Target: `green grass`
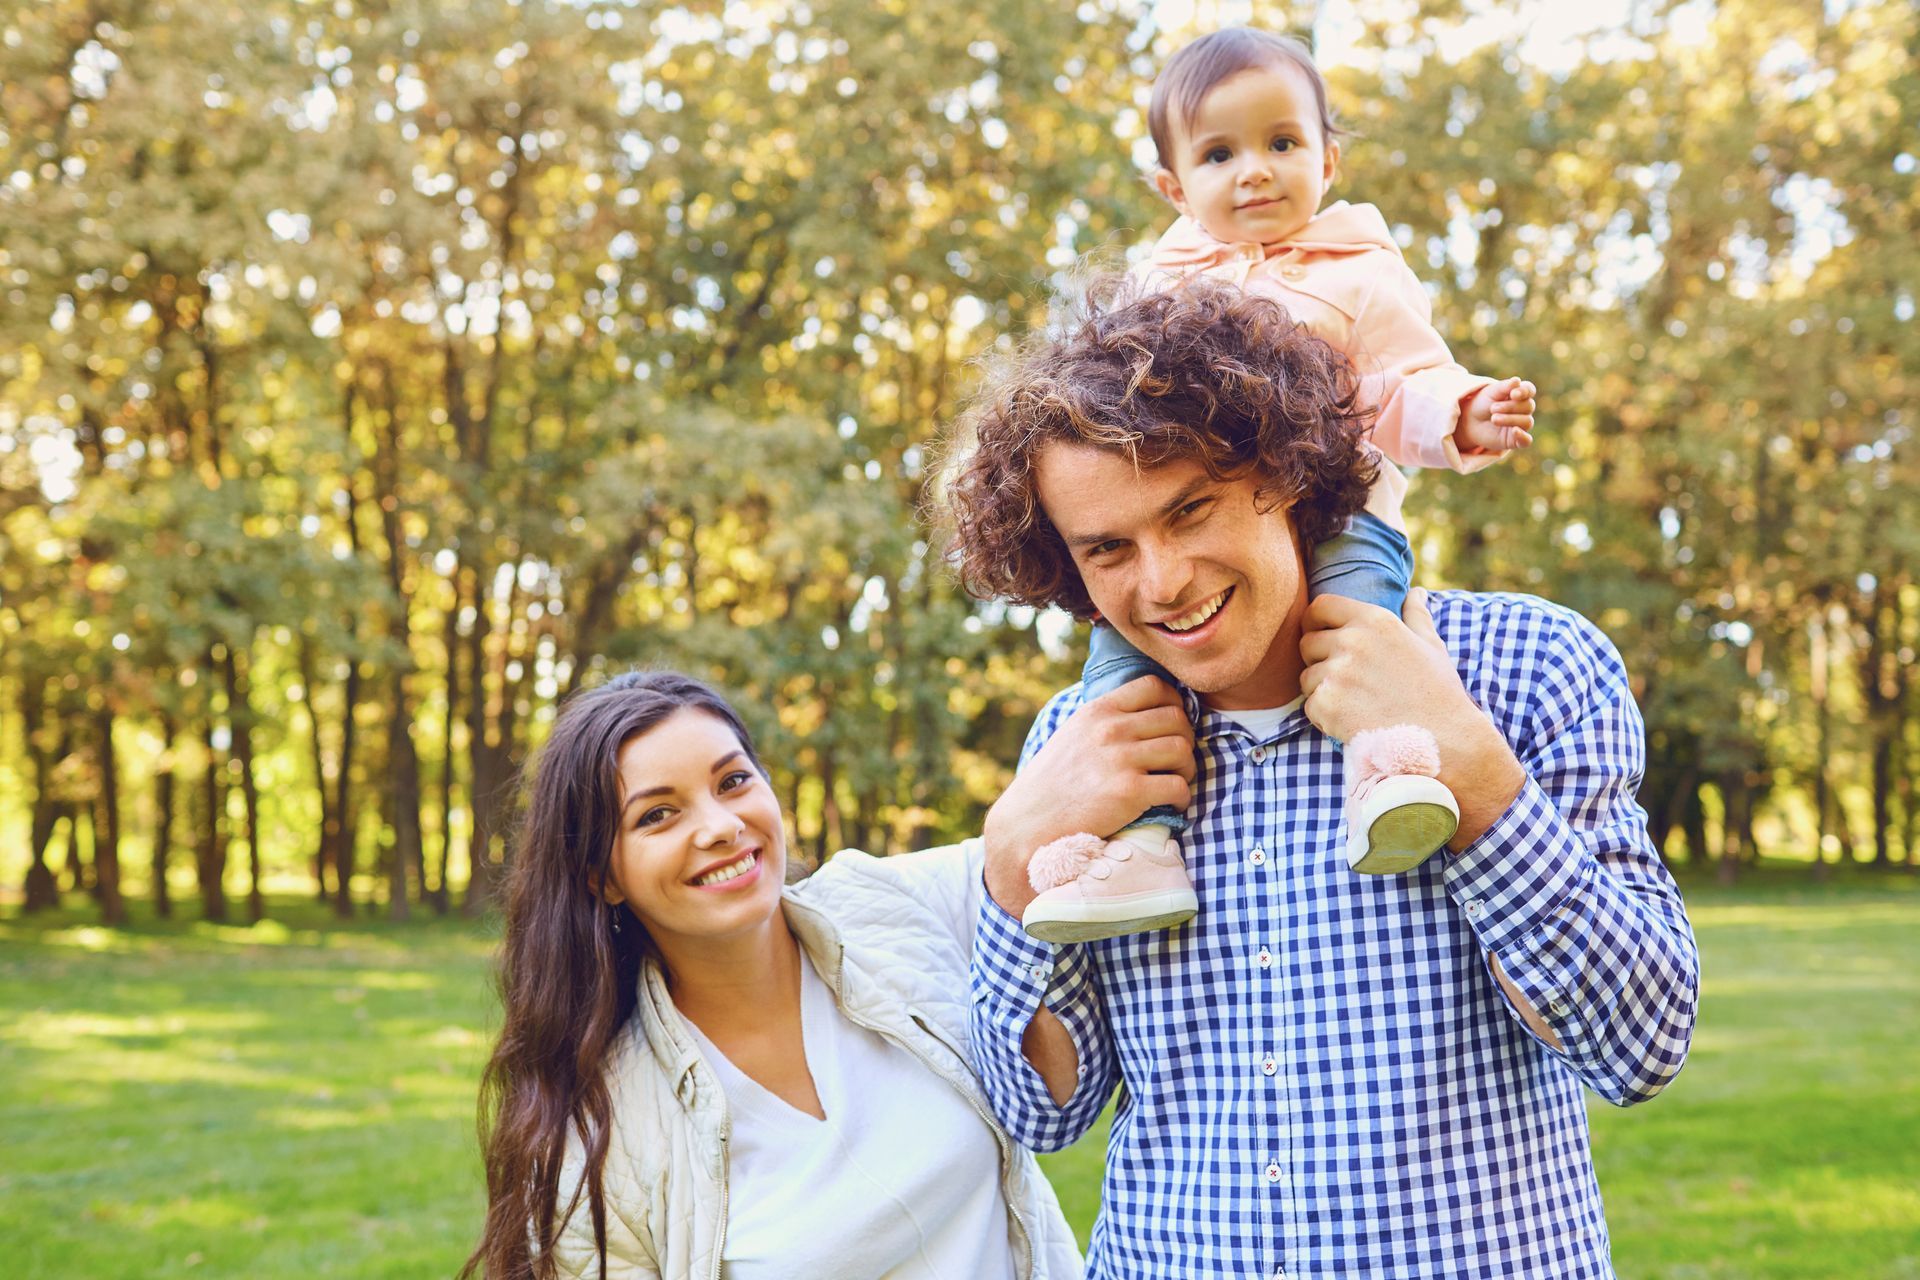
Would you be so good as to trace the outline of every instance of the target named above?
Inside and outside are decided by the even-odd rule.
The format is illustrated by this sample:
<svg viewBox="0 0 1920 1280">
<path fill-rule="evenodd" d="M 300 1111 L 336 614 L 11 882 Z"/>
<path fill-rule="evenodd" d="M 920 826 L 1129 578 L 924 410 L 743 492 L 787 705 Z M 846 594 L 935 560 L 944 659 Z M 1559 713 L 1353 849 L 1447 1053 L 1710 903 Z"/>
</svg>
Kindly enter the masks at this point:
<svg viewBox="0 0 1920 1280">
<path fill-rule="evenodd" d="M 451 1275 L 470 1244 L 482 1200 L 472 1133 L 476 1079 L 494 1017 L 486 973 L 487 941 L 461 925 L 353 926 L 323 933 L 312 907 L 275 903 L 293 925 L 139 927 L 128 936 L 64 921 L 0 924 L 0 1225 L 8 1275 L 19 1277 L 418 1277 Z"/>
<path fill-rule="evenodd" d="M 474 1083 L 493 1019 L 485 937 L 459 922 L 335 926 L 307 904 L 276 900 L 276 920 L 253 928 L 140 922 L 126 934 L 97 929 L 84 911 L 0 923 L 0 1223 L 10 1277 L 414 1277 L 451 1274 L 470 1246 L 481 1198 L 472 1134 Z M 1595 1149 L 1622 1277 L 1758 1280 L 1775 1277 L 1920 1278 L 1920 883 L 1914 877 L 1854 877 L 1822 890 L 1805 889 L 1802 873 L 1780 873 L 1731 891 L 1688 886 L 1705 967 L 1702 1021 L 1689 1067 L 1662 1099 L 1625 1112 L 1594 1104 Z M 1103 1132 L 1046 1161 L 1070 1216 L 1083 1233 L 1097 1210 Z"/>
</svg>

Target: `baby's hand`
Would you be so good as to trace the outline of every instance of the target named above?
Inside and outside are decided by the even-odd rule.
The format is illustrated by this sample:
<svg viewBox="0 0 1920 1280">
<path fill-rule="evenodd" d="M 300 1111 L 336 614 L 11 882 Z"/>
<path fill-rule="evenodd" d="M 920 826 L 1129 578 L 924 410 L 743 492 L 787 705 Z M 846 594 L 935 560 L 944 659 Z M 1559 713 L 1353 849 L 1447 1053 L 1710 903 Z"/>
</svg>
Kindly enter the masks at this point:
<svg viewBox="0 0 1920 1280">
<path fill-rule="evenodd" d="M 1536 390 L 1533 384 L 1516 376 L 1484 386 L 1470 399 L 1455 431 L 1456 438 L 1463 451 L 1502 452 L 1531 446 Z"/>
</svg>

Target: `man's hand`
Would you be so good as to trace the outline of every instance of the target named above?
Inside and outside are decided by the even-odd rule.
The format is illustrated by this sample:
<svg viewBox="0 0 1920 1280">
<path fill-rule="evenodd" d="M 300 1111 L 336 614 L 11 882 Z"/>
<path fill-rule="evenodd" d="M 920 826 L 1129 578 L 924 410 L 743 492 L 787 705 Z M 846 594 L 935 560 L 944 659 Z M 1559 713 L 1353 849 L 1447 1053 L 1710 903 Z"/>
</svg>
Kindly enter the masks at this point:
<svg viewBox="0 0 1920 1280">
<path fill-rule="evenodd" d="M 1533 440 L 1536 387 L 1517 376 L 1484 386 L 1470 398 L 1455 429 L 1456 442 L 1464 452 L 1498 453 L 1530 446 Z"/>
<path fill-rule="evenodd" d="M 1164 804 L 1184 810 L 1191 801 L 1191 783 L 1196 773 L 1191 726 L 1178 694 L 1163 680 L 1151 676 L 1139 678 L 1078 708 L 1022 769 L 989 812 L 984 829 L 987 890 L 1002 908 L 1018 916 L 1036 895 L 1026 876 L 1031 854 L 1052 840 L 1079 832 L 1110 835 L 1151 807 Z"/>
<path fill-rule="evenodd" d="M 1343 743 L 1363 730 L 1401 724 L 1421 725 L 1433 733 L 1440 746 L 1440 780 L 1451 789 L 1460 807 L 1460 825 L 1450 845 L 1463 850 L 1505 812 L 1521 789 L 1526 775 L 1503 737 L 1467 693 L 1428 613 L 1425 590 L 1410 591 L 1402 620 L 1381 608 L 1336 595 L 1321 595 L 1308 606 L 1302 643 L 1304 710 L 1312 724 Z"/>
</svg>

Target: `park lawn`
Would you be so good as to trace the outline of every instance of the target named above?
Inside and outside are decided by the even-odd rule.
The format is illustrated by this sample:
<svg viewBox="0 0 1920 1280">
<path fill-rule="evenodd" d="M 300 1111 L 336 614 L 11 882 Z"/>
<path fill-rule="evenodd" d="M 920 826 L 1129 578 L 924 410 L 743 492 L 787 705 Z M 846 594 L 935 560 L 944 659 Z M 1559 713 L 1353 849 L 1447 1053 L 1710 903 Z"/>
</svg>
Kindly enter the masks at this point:
<svg viewBox="0 0 1920 1280">
<path fill-rule="evenodd" d="M 82 912 L 0 925 L 0 1224 L 9 1275 L 28 1277 L 413 1277 L 451 1274 L 472 1243 L 481 1191 L 471 1134 L 475 1081 L 494 1019 L 483 932 L 457 922 L 355 923 L 339 929 L 307 904 L 279 900 L 273 921 L 255 927 L 141 922 L 124 935 L 93 928 Z M 1812 891 L 1797 871 L 1758 877 L 1738 890 L 1688 887 L 1705 963 L 1702 1020 L 1688 1069 L 1663 1098 L 1627 1112 L 1594 1103 L 1595 1151 L 1623 1278 L 1920 1278 L 1920 1090 L 1913 1081 L 1920 1041 L 1920 882 L 1864 876 Z M 1082 1238 L 1098 1206 L 1101 1134 L 1045 1161 Z"/>
</svg>

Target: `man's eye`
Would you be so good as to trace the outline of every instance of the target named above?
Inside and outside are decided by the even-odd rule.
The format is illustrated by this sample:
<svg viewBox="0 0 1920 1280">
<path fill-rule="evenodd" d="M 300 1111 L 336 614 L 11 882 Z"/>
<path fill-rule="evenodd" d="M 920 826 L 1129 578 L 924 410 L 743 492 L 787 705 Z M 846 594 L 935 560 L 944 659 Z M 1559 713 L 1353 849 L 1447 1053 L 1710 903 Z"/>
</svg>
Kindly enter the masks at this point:
<svg viewBox="0 0 1920 1280">
<path fill-rule="evenodd" d="M 1211 498 L 1203 498 L 1192 501 L 1179 508 L 1179 515 L 1183 518 L 1199 514 L 1211 503 Z"/>
<path fill-rule="evenodd" d="M 1110 540 L 1091 547 L 1087 554 L 1094 558 L 1104 558 L 1118 552 L 1125 544 L 1120 540 Z"/>
</svg>

